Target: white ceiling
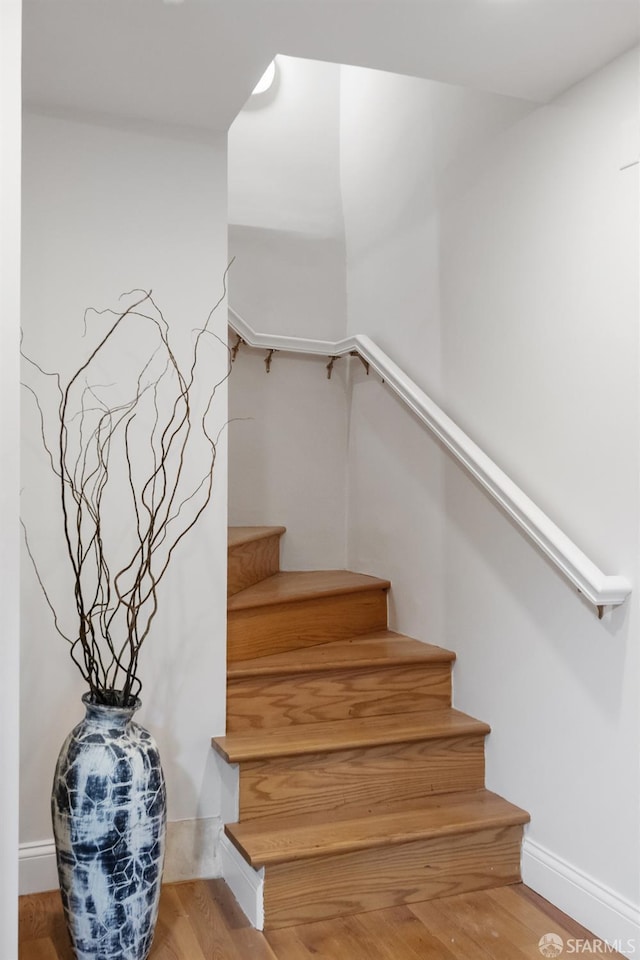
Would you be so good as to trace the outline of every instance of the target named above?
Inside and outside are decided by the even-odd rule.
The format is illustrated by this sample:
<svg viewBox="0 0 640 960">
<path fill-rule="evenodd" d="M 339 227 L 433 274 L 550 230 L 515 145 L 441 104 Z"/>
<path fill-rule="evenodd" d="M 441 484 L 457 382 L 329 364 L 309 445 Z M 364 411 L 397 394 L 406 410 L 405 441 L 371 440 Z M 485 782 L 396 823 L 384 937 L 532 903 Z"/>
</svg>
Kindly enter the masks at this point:
<svg viewBox="0 0 640 960">
<path fill-rule="evenodd" d="M 26 104 L 52 112 L 71 113 L 133 124 L 159 124 L 201 131 L 227 129 L 265 67 L 276 53 L 384 69 L 544 102 L 636 44 L 640 37 L 640 8 L 636 0 L 24 0 L 23 94 Z"/>
</svg>

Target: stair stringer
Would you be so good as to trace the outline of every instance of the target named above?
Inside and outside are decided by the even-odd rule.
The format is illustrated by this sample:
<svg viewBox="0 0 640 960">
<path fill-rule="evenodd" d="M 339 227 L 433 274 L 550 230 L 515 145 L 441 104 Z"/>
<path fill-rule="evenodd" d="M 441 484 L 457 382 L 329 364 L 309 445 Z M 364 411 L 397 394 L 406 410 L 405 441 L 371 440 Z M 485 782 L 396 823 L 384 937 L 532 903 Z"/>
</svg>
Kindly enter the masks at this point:
<svg viewBox="0 0 640 960">
<path fill-rule="evenodd" d="M 217 844 L 222 872 L 222 877 L 252 926 L 259 930 L 264 929 L 264 888 L 265 868 L 254 869 L 237 849 L 226 834 L 224 826 L 225 822 L 235 822 L 239 815 L 239 764 L 226 762 L 219 754 L 214 753 L 215 761 L 220 775 L 221 789 L 221 805 L 222 821 L 217 839 Z"/>
<path fill-rule="evenodd" d="M 247 918 L 254 928 L 262 931 L 264 927 L 264 887 L 265 867 L 255 870 L 239 852 L 224 832 L 224 827 L 220 828 L 219 846 L 223 878 Z"/>
</svg>

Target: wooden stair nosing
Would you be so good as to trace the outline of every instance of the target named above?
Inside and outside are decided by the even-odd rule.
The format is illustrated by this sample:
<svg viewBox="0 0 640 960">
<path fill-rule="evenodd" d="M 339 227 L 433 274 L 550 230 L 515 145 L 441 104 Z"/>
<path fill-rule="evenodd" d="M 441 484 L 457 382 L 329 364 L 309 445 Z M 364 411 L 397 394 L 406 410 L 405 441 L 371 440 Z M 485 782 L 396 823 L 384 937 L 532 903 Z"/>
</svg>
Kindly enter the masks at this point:
<svg viewBox="0 0 640 960">
<path fill-rule="evenodd" d="M 334 640 L 326 643 L 229 663 L 227 674 L 229 681 L 253 677 L 329 672 L 345 669 L 380 667 L 408 664 L 436 664 L 455 661 L 456 655 L 452 651 L 416 640 L 390 630 L 381 630 L 368 634 L 355 636 L 344 640 Z"/>
<path fill-rule="evenodd" d="M 390 581 L 363 574 L 340 570 L 328 571 L 281 571 L 229 597 L 227 607 L 229 615 L 239 611 L 303 602 L 309 600 L 374 591 L 387 591 L 390 587 Z"/>
<path fill-rule="evenodd" d="M 274 536 L 282 536 L 286 531 L 286 527 L 282 526 L 228 526 L 228 550 L 232 550 L 235 547 L 259 540 L 268 538 Z"/>
<path fill-rule="evenodd" d="M 426 797 L 418 807 L 415 800 L 408 806 L 395 803 L 390 809 L 363 810 L 359 816 L 352 810 L 347 817 L 341 818 L 339 811 L 307 815 L 298 821 L 287 818 L 264 819 L 225 825 L 225 832 L 241 854 L 254 868 L 369 849 L 476 832 L 489 827 L 501 827 L 527 824 L 530 818 L 526 812 L 486 789 Z"/>
<path fill-rule="evenodd" d="M 224 737 L 212 738 L 212 746 L 230 763 L 340 751 L 392 744 L 451 738 L 470 735 L 488 735 L 490 726 L 449 707 L 416 713 L 388 714 L 383 716 L 334 720 L 277 728 L 265 728 L 228 734 Z"/>
</svg>

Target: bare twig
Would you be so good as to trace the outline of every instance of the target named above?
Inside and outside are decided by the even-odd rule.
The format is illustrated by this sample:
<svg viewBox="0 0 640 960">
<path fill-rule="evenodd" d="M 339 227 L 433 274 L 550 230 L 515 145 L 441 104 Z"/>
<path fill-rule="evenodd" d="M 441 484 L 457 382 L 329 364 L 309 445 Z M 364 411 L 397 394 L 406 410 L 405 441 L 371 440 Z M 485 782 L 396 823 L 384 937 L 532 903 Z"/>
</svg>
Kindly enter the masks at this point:
<svg viewBox="0 0 640 960">
<path fill-rule="evenodd" d="M 217 390 L 228 378 L 232 362 L 229 355 L 226 374 L 214 383 L 203 363 L 204 338 L 228 347 L 210 329 L 211 318 L 226 296 L 226 271 L 222 296 L 200 328 L 196 330 L 189 361 L 184 372 L 170 343 L 170 327 L 149 290 L 130 290 L 135 301 L 121 311 L 88 309 L 84 315 L 84 337 L 88 331 L 88 316 L 111 317 L 107 331 L 65 384 L 59 372 L 50 373 L 24 353 L 25 360 L 42 376 L 55 378 L 59 396 L 56 450 L 47 435 L 43 404 L 34 388 L 26 385 L 36 403 L 42 442 L 58 484 L 65 546 L 73 574 L 74 603 L 78 620 L 77 638 L 66 635 L 37 565 L 25 530 L 25 542 L 40 586 L 52 614 L 56 630 L 70 645 L 71 655 L 97 703 L 128 704 L 140 693 L 142 684 L 137 671 L 141 647 L 148 635 L 158 609 L 158 589 L 177 547 L 198 522 L 211 501 L 219 435 L 213 438 L 207 426 Z M 108 359 L 107 350 L 134 321 L 150 329 L 151 348 L 135 375 L 131 392 L 123 401 L 106 399 L 119 378 L 108 384 L 91 376 L 97 364 Z M 205 460 L 192 480 L 192 456 L 194 446 L 201 445 Z M 124 503 L 130 521 L 124 534 L 113 534 Z M 201 394 L 198 417 L 193 406 L 196 390 Z"/>
</svg>

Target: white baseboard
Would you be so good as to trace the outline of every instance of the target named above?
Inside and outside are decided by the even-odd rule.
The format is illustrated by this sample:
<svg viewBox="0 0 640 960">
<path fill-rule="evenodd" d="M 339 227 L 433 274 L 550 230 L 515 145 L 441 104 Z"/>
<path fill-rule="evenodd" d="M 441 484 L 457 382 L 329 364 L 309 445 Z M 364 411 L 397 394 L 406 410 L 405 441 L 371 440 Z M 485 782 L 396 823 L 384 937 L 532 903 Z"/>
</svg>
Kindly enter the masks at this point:
<svg viewBox="0 0 640 960">
<path fill-rule="evenodd" d="M 167 823 L 167 840 L 163 882 L 176 882 L 190 879 L 220 877 L 222 873 L 222 864 L 218 847 L 222 820 L 218 817 L 175 821 Z M 58 882 L 54 843 L 52 839 L 21 844 L 19 852 L 19 895 L 41 892 L 57 888 Z"/>
<path fill-rule="evenodd" d="M 523 843 L 522 872 L 524 883 L 591 931 L 594 936 L 614 945 L 618 952 L 635 960 L 640 957 L 640 906 L 635 905 L 527 837 Z M 262 929 L 264 922 L 263 902 L 264 870 L 256 871 L 247 863 L 222 831 L 220 817 L 195 820 L 176 821 L 168 823 L 164 881 L 169 882 L 198 878 L 223 877 L 245 914 L 256 929 Z M 55 889 L 58 885 L 54 845 L 52 839 L 21 844 L 19 855 L 21 895 Z"/>
<path fill-rule="evenodd" d="M 637 959 L 640 955 L 640 906 L 635 905 L 527 837 L 523 843 L 522 872 L 524 883 L 591 931 L 595 936 L 613 945 L 623 956 Z"/>
<path fill-rule="evenodd" d="M 19 850 L 19 895 L 41 892 L 57 888 L 58 881 L 54 843 L 52 839 L 21 844 Z"/>
<path fill-rule="evenodd" d="M 263 902 L 264 880 L 264 867 L 257 872 L 248 864 L 223 832 L 219 842 L 223 871 L 222 875 L 238 903 L 252 925 L 258 930 L 262 930 L 264 926 L 264 907 Z"/>
</svg>

